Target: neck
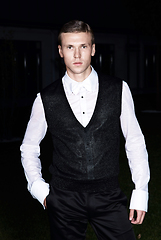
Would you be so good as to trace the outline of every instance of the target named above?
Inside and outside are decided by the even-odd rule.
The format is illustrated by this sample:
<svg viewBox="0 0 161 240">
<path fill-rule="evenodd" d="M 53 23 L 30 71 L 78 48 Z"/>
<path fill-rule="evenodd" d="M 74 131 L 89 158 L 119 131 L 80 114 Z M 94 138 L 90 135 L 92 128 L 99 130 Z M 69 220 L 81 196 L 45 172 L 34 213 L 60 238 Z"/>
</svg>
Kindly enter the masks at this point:
<svg viewBox="0 0 161 240">
<path fill-rule="evenodd" d="M 67 69 L 68 76 L 73 80 L 79 82 L 83 82 L 90 74 L 92 70 L 91 65 L 85 72 L 76 74 L 77 73 L 73 73 L 71 72 Z"/>
</svg>

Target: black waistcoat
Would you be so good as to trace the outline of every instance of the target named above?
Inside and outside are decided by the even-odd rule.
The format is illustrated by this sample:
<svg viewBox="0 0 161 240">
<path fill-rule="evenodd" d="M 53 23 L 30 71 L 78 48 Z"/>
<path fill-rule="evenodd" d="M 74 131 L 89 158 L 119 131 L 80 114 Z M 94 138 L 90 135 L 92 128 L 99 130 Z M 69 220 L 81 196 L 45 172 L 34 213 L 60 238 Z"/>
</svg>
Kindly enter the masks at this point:
<svg viewBox="0 0 161 240">
<path fill-rule="evenodd" d="M 53 160 L 50 169 L 52 176 L 51 184 L 59 188 L 74 191 L 95 192 L 109 190 L 118 186 L 119 160 L 119 148 L 120 126 L 121 102 L 122 86 L 122 82 L 120 79 L 108 76 L 104 77 L 99 76 L 99 91 L 95 109 L 92 117 L 88 125 L 84 127 L 81 125 L 74 115 L 66 98 L 61 79 L 54 82 L 42 91 L 41 95 L 44 107 L 48 128 L 52 136 L 53 144 Z"/>
</svg>

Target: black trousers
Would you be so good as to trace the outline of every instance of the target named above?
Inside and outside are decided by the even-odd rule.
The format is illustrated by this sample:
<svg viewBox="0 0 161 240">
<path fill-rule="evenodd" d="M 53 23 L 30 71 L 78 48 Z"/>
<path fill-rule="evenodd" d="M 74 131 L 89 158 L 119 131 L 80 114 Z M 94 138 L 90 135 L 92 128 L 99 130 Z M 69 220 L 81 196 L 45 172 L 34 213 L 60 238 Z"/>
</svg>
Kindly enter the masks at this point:
<svg viewBox="0 0 161 240">
<path fill-rule="evenodd" d="M 51 233 L 51 240 L 84 240 L 85 238 L 87 227 L 87 223 L 89 222 L 95 231 L 96 235 L 99 240 L 135 240 L 135 238 L 131 223 L 128 219 L 127 209 L 126 208 L 127 202 L 127 198 L 119 188 L 109 192 L 99 193 L 85 193 L 73 192 L 59 189 L 51 187 L 50 193 L 47 197 L 47 206 L 49 217 Z"/>
</svg>

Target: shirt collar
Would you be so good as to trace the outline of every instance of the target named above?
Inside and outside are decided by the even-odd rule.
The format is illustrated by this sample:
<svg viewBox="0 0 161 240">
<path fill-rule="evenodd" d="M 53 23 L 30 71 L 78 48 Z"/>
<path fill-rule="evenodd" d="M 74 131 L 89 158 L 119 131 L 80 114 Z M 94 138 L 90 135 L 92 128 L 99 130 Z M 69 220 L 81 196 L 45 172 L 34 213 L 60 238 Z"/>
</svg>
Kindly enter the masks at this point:
<svg viewBox="0 0 161 240">
<path fill-rule="evenodd" d="M 72 94 L 73 93 L 74 95 L 78 94 L 81 88 L 84 87 L 87 91 L 92 92 L 96 90 L 98 86 L 98 77 L 97 73 L 91 65 L 92 70 L 89 76 L 82 82 L 78 82 L 70 78 L 68 74 L 67 75 L 67 71 L 65 74 L 63 78 L 62 79 L 63 85 L 65 89 L 68 93 L 68 94 Z"/>
</svg>

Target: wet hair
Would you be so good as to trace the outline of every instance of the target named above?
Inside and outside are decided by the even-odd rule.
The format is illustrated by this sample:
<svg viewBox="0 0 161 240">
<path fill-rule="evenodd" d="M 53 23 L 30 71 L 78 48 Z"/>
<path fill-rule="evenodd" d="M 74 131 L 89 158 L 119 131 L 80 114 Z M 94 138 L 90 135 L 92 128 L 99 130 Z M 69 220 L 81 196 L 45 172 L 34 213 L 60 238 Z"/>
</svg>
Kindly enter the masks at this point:
<svg viewBox="0 0 161 240">
<path fill-rule="evenodd" d="M 92 46 L 95 42 L 94 35 L 93 31 L 90 26 L 86 23 L 85 23 L 82 21 L 77 20 L 73 20 L 69 22 L 68 22 L 65 24 L 64 24 L 59 33 L 58 38 L 58 45 L 61 45 L 61 34 L 64 33 L 77 33 L 86 32 L 91 34 L 91 38 Z"/>
</svg>

